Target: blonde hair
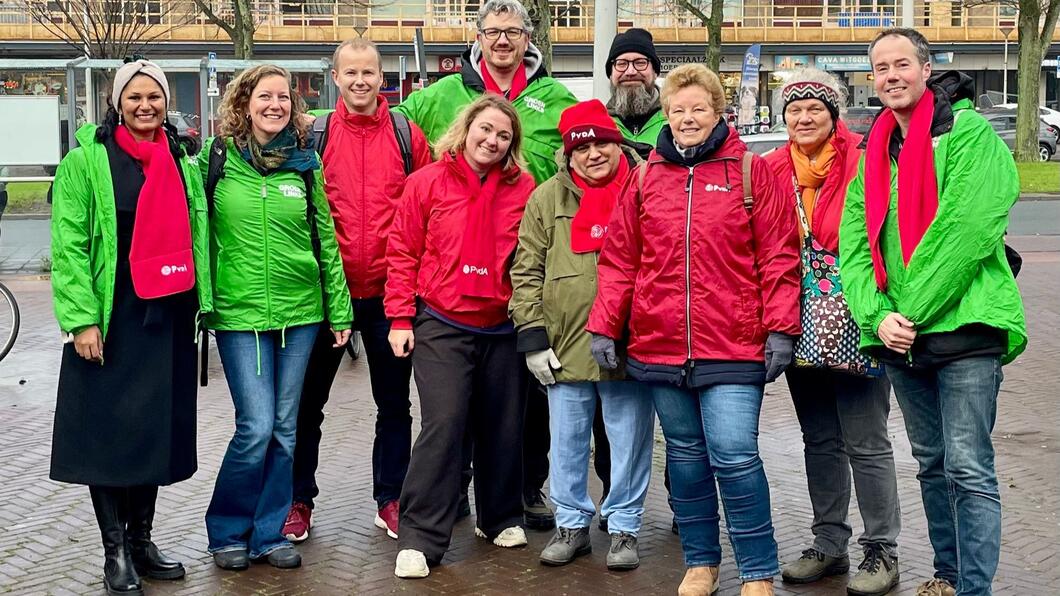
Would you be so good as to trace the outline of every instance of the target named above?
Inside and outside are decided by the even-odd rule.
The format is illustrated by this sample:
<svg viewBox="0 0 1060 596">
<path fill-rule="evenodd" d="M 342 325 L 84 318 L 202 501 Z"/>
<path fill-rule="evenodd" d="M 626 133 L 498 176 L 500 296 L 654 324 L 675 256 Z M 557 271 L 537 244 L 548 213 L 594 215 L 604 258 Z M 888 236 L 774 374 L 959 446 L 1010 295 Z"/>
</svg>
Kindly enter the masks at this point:
<svg viewBox="0 0 1060 596">
<path fill-rule="evenodd" d="M 372 41 L 361 38 L 347 40 L 342 42 L 335 50 L 332 57 L 332 69 L 338 71 L 337 67 L 340 55 L 343 50 L 348 48 L 357 51 L 367 50 L 369 49 L 375 52 L 378 58 L 380 72 L 383 72 L 383 66 L 381 54 L 376 44 Z"/>
<path fill-rule="evenodd" d="M 440 158 L 447 153 L 458 154 L 464 150 L 472 123 L 478 115 L 487 109 L 493 108 L 501 112 L 510 119 L 512 128 L 512 140 L 507 152 L 501 162 L 502 168 L 507 170 L 513 166 L 522 166 L 521 148 L 522 136 L 522 129 L 518 114 L 510 102 L 502 97 L 490 93 L 486 93 L 470 104 L 459 114 L 449 129 L 435 144 L 436 157 Z"/>
<path fill-rule="evenodd" d="M 669 112 L 669 103 L 672 95 L 682 89 L 693 86 L 699 86 L 710 95 L 712 107 L 717 115 L 722 116 L 727 105 L 723 86 L 718 75 L 702 64 L 687 64 L 678 67 L 671 71 L 665 78 L 660 94 L 660 101 L 665 114 Z"/>
<path fill-rule="evenodd" d="M 291 103 L 290 124 L 294 126 L 298 140 L 298 146 L 303 149 L 308 148 L 310 126 L 305 117 L 307 107 L 304 101 L 293 85 L 290 73 L 284 68 L 269 64 L 264 64 L 249 68 L 239 73 L 227 86 L 218 109 L 220 117 L 219 137 L 232 138 L 238 147 L 245 148 L 252 133 L 252 126 L 248 111 L 249 100 L 253 91 L 263 79 L 274 76 L 280 76 L 286 79 L 291 93 Z"/>
</svg>

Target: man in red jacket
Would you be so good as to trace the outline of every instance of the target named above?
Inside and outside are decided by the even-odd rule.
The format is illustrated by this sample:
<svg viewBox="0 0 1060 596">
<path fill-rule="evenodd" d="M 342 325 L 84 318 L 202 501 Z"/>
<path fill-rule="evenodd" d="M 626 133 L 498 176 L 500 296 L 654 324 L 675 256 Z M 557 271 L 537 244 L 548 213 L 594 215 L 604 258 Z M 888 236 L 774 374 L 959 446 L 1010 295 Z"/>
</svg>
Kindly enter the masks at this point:
<svg viewBox="0 0 1060 596">
<path fill-rule="evenodd" d="M 357 39 L 343 43 L 334 51 L 332 77 L 342 96 L 327 121 L 326 142 L 322 157 L 326 188 L 354 311 L 354 328 L 360 332 L 368 360 L 372 392 L 377 407 L 376 430 L 373 448 L 373 494 L 378 510 L 374 524 L 396 540 L 398 528 L 398 500 L 409 462 L 411 443 L 410 387 L 411 361 L 394 357 L 387 339 L 390 327 L 382 308 L 386 272 L 385 251 L 388 234 L 406 179 L 404 160 L 386 99 L 379 94 L 384 78 L 380 53 L 371 41 Z M 319 494 L 315 481 L 323 413 L 344 349 L 333 349 L 330 333 L 320 333 L 307 367 L 299 411 L 294 467 L 294 501 L 282 532 L 291 542 L 307 540 L 312 522 L 313 498 Z M 409 122 L 413 170 L 431 162 L 429 146 L 421 130 Z"/>
</svg>

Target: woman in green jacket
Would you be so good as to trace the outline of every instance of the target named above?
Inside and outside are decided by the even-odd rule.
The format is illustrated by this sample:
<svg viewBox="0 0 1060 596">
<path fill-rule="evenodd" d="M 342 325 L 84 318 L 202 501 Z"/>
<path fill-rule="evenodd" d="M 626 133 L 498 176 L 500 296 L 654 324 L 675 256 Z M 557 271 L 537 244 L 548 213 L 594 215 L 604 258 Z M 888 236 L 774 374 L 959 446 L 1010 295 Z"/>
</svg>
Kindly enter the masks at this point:
<svg viewBox="0 0 1060 596">
<path fill-rule="evenodd" d="M 211 310 L 205 205 L 199 173 L 180 148 L 175 129 L 165 121 L 170 88 L 160 67 L 142 59 L 117 70 L 109 108 L 101 125 L 89 124 L 77 131 L 78 145 L 60 162 L 53 187 L 52 242 L 52 282 L 56 318 L 65 337 L 58 387 L 50 477 L 61 482 L 88 484 L 105 551 L 104 580 L 108 594 L 142 594 L 141 574 L 156 579 L 180 579 L 186 572 L 181 564 L 162 555 L 150 540 L 158 487 L 187 479 L 196 471 L 196 312 Z"/>
<path fill-rule="evenodd" d="M 338 347 L 349 340 L 352 311 L 317 156 L 309 143 L 308 126 L 304 124 L 305 104 L 292 87 L 290 74 L 278 66 L 260 65 L 241 72 L 228 86 L 220 106 L 220 133 L 199 156 L 200 168 L 209 181 L 210 162 L 221 166 L 223 176 L 206 183 L 210 209 L 211 267 L 215 282 L 214 309 L 205 324 L 216 331 L 218 348 L 235 407 L 236 430 L 225 455 L 206 516 L 210 550 L 216 565 L 224 569 L 247 569 L 250 559 L 266 560 L 278 568 L 298 567 L 300 555 L 280 532 L 292 501 L 292 471 L 298 403 L 307 362 L 321 322 L 327 319 Z"/>
</svg>

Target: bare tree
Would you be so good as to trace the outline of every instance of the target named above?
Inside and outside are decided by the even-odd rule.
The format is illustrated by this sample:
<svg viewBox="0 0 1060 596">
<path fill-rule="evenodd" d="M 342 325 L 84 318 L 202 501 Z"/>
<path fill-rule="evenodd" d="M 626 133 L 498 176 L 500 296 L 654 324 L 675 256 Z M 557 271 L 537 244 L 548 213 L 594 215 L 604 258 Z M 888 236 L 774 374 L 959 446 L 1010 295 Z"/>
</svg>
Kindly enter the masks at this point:
<svg viewBox="0 0 1060 596">
<path fill-rule="evenodd" d="M 530 40 L 541 52 L 546 70 L 551 73 L 552 69 L 552 45 L 550 32 L 551 26 L 551 18 L 549 0 L 525 0 L 525 7 L 529 14 L 533 27 L 530 36 Z"/>
<path fill-rule="evenodd" d="M 234 54 L 237 59 L 249 60 L 253 58 L 254 40 L 254 34 L 258 25 L 253 12 L 252 0 L 224 0 L 231 3 L 231 16 L 221 16 L 219 7 L 215 12 L 215 7 L 202 0 L 194 0 L 195 5 L 200 9 L 207 21 L 224 31 L 232 41 Z"/>
<path fill-rule="evenodd" d="M 724 19 L 724 0 L 671 0 L 675 7 L 691 14 L 698 19 L 708 32 L 708 42 L 706 54 L 707 66 L 715 72 L 719 71 L 721 59 L 721 32 Z"/>
<path fill-rule="evenodd" d="M 196 17 L 195 11 L 188 11 L 185 3 L 154 0 L 22 0 L 20 4 L 32 19 L 53 35 L 89 58 L 102 59 L 115 59 L 122 58 L 141 50 L 173 29 L 187 24 Z"/>
<path fill-rule="evenodd" d="M 1015 160 L 1023 162 L 1039 160 L 1038 136 L 1040 127 L 1039 96 L 1042 63 L 1050 47 L 1060 12 L 1060 0 L 964 0 L 965 8 L 987 4 L 994 4 L 1014 8 L 1017 12 L 1018 50 L 1017 82 L 1018 98 Z"/>
</svg>

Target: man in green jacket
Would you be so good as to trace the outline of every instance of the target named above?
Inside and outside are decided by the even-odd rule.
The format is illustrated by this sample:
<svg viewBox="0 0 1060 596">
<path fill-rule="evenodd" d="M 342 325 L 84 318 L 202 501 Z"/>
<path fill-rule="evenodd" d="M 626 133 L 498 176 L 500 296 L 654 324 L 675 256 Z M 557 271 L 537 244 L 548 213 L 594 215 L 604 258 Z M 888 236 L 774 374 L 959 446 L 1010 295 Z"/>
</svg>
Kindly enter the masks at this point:
<svg viewBox="0 0 1060 596">
<path fill-rule="evenodd" d="M 655 83 L 660 71 L 660 62 L 655 49 L 651 33 L 643 29 L 634 28 L 615 36 L 606 63 L 606 72 L 610 80 L 611 97 L 607 104 L 608 110 L 626 139 L 636 144 L 641 157 L 645 159 L 655 145 L 660 131 L 668 123 L 661 107 L 659 90 Z"/>
<path fill-rule="evenodd" d="M 989 595 L 1000 552 L 1001 506 L 990 434 L 994 426 L 1002 367 L 1023 352 L 1027 339 L 1021 298 L 1005 253 L 1004 237 L 1010 209 L 1019 196 L 1018 176 L 1009 149 L 973 107 L 974 88 L 969 76 L 951 71 L 931 78 L 930 49 L 925 38 L 912 28 L 881 31 L 869 48 L 875 89 L 885 107 L 872 126 L 858 174 L 849 187 L 840 234 L 840 257 L 846 300 L 862 332 L 861 348 L 883 360 L 903 414 L 909 439 L 920 468 L 918 475 L 934 553 L 935 577 L 921 586 L 918 595 Z"/>
<path fill-rule="evenodd" d="M 516 0 L 487 0 L 478 11 L 476 43 L 462 55 L 462 72 L 448 76 L 428 87 L 412 94 L 396 108 L 422 129 L 432 144 L 442 137 L 465 107 L 486 92 L 492 92 L 510 99 L 520 118 L 523 158 L 538 185 L 556 174 L 555 153 L 563 144 L 558 128 L 561 112 L 578 101 L 563 84 L 550 77 L 544 67 L 541 52 L 528 40 L 532 23 L 525 7 Z M 541 489 L 548 476 L 548 414 L 546 397 L 541 386 L 530 380 L 524 438 L 524 503 L 526 524 L 530 529 L 548 530 L 554 526 L 554 516 L 545 503 Z M 461 515 L 470 514 L 466 497 L 461 504 Z M 465 471 L 465 493 L 470 473 Z"/>
<path fill-rule="evenodd" d="M 494 92 L 510 100 L 519 115 L 522 128 L 522 154 L 538 185 L 556 173 L 554 154 L 563 145 L 557 128 L 561 112 L 578 101 L 564 85 L 548 75 L 543 63 L 541 52 L 528 40 L 532 25 L 525 7 L 516 0 L 487 0 L 478 12 L 476 43 L 463 54 L 461 72 L 443 78 L 436 83 L 412 94 L 395 109 L 403 113 L 423 130 L 432 145 L 446 132 L 463 109 L 485 92 Z"/>
</svg>

